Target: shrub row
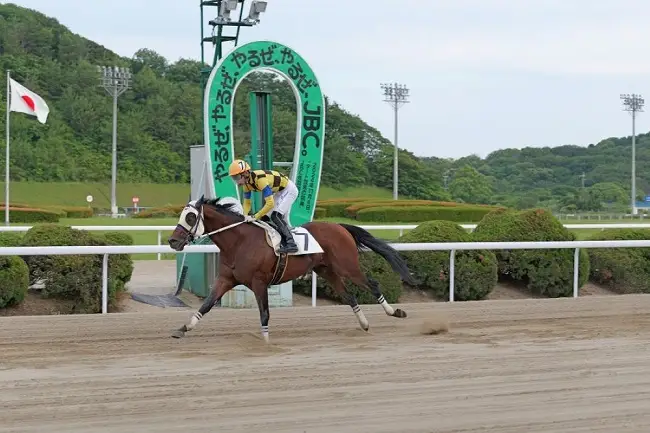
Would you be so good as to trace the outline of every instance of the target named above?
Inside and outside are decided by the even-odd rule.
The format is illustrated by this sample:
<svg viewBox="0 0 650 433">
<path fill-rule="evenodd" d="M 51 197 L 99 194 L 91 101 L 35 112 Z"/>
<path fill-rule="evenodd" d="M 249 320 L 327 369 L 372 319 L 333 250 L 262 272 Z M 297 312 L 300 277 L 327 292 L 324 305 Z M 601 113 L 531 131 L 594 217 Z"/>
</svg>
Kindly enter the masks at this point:
<svg viewBox="0 0 650 433">
<path fill-rule="evenodd" d="M 352 204 L 344 209 L 344 216 L 351 218 L 356 218 L 358 211 L 369 208 L 378 207 L 400 207 L 423 206 L 432 205 L 436 202 L 429 200 L 385 200 L 383 201 L 370 201 Z"/>
<path fill-rule="evenodd" d="M 367 222 L 417 222 L 435 220 L 443 220 L 459 222 L 478 222 L 487 214 L 493 211 L 493 209 L 475 206 L 451 207 L 423 206 L 410 206 L 408 207 L 375 207 L 362 209 L 357 212 L 357 220 Z"/>
<path fill-rule="evenodd" d="M 325 200 L 317 200 L 316 206 L 325 210 L 327 217 L 338 218 L 345 217 L 345 209 L 349 206 L 359 203 L 373 200 L 371 199 L 349 198 L 347 199 Z"/>
<path fill-rule="evenodd" d="M 0 262 L 0 308 L 20 303 L 24 298 L 30 284 L 45 283 L 41 296 L 74 301 L 71 313 L 93 313 L 101 311 L 101 281 L 102 255 L 67 255 L 63 256 L 4 256 Z M 118 232 L 108 232 L 100 234 L 84 230 L 77 230 L 63 225 L 46 223 L 35 225 L 22 236 L 16 233 L 1 233 L 0 238 L 0 246 L 56 246 L 111 245 L 133 245 L 133 239 L 129 234 Z M 124 290 L 126 283 L 130 281 L 133 269 L 133 263 L 129 254 L 109 255 L 109 307 L 114 306 L 117 293 Z"/>
<path fill-rule="evenodd" d="M 37 222 L 57 222 L 62 218 L 88 218 L 92 217 L 94 213 L 92 208 L 87 207 L 52 206 L 48 205 L 35 207 L 31 205 L 16 203 L 10 203 L 10 218 L 12 222 L 26 223 Z M 0 211 L 2 214 L 2 218 L 4 218 L 4 203 L 0 203 Z"/>
<path fill-rule="evenodd" d="M 61 211 L 41 209 L 17 207 L 9 206 L 10 222 L 21 223 L 57 222 L 62 218 L 65 217 L 65 213 Z M 4 206 L 0 210 L 0 219 L 4 220 L 5 216 L 5 210 Z"/>
<path fill-rule="evenodd" d="M 592 281 L 606 286 L 611 289 L 620 293 L 650 293 L 650 248 L 608 248 L 604 249 L 588 249 L 590 264 L 590 277 Z M 606 229 L 591 236 L 589 240 L 644 240 L 650 238 L 650 230 L 644 229 Z"/>
<path fill-rule="evenodd" d="M 518 250 L 501 250 L 495 251 L 501 276 L 523 283 L 533 292 L 551 297 L 571 296 L 573 289 L 573 261 L 574 251 L 570 249 L 546 249 Z M 541 209 L 518 211 L 502 209 L 487 214 L 478 224 L 472 235 L 473 240 L 479 242 L 501 241 L 506 242 L 533 241 L 574 241 L 576 236 L 549 212 Z M 580 250 L 579 284 L 583 285 L 587 280 L 590 272 L 589 257 L 586 251 Z"/>
<path fill-rule="evenodd" d="M 539 249 L 517 250 L 456 251 L 455 256 L 455 300 L 474 300 L 485 299 L 495 287 L 499 279 L 520 283 L 536 294 L 551 297 L 571 296 L 573 292 L 574 262 L 574 249 Z M 452 221 L 433 220 L 419 224 L 417 228 L 406 233 L 399 238 L 398 242 L 507 242 L 572 241 L 577 237 L 549 212 L 541 209 L 520 211 L 497 209 L 486 214 L 478 223 L 474 232 L 469 233 Z M 650 248 L 615 248 L 611 249 L 582 249 L 579 253 L 579 273 L 578 284 L 582 287 L 589 279 L 623 293 L 650 293 Z M 420 287 L 442 300 L 448 299 L 449 275 L 449 251 L 410 251 L 402 253 Z M 389 302 L 398 302 L 402 289 L 399 279 L 385 262 L 373 253 L 361 253 L 361 261 L 366 271 L 376 278 L 381 278 L 382 290 L 390 294 Z M 649 239 L 650 229 L 610 229 L 593 234 L 591 240 L 630 239 Z M 338 299 L 325 282 L 318 279 L 318 295 Z M 351 288 L 360 300 L 366 303 L 375 302 L 371 294 L 358 288 Z M 296 282 L 297 290 L 310 294 L 309 279 Z M 400 211 L 410 212 L 411 208 Z M 365 209 L 360 214 L 371 210 Z"/>
<path fill-rule="evenodd" d="M 138 212 L 138 213 L 133 215 L 134 218 L 168 218 L 172 217 L 175 218 L 179 216 L 186 204 L 182 204 L 180 205 L 170 205 L 162 207 L 153 208 Z"/>
</svg>

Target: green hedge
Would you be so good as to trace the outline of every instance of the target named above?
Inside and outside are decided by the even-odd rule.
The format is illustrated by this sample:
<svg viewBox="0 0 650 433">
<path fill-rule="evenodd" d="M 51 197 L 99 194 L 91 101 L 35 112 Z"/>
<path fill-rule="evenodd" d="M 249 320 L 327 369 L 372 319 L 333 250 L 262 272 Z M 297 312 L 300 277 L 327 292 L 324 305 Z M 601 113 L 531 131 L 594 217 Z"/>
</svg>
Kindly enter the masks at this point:
<svg viewBox="0 0 650 433">
<path fill-rule="evenodd" d="M 355 203 L 349 206 L 344 209 L 344 216 L 350 218 L 356 218 L 358 211 L 369 208 L 380 207 L 399 207 L 422 206 L 426 206 L 435 204 L 435 202 L 430 200 L 380 200 L 374 201 L 367 201 L 359 203 Z"/>
<path fill-rule="evenodd" d="M 383 295 L 389 303 L 397 303 L 402 293 L 402 283 L 399 275 L 395 273 L 387 262 L 380 256 L 373 252 L 361 252 L 359 255 L 360 266 L 363 272 L 369 275 L 378 282 Z M 368 289 L 365 289 L 346 281 L 346 285 L 348 292 L 355 295 L 359 304 L 376 304 L 377 300 Z M 317 297 L 334 300 L 342 302 L 339 296 L 325 280 L 319 277 L 317 280 Z M 311 295 L 311 273 L 306 278 L 293 280 L 293 287 L 296 292 L 306 295 Z"/>
<path fill-rule="evenodd" d="M 65 213 L 67 218 L 89 218 L 93 217 L 94 213 L 93 209 L 89 207 L 64 207 L 66 206 L 58 208 Z"/>
<path fill-rule="evenodd" d="M 345 217 L 345 209 L 349 206 L 354 204 L 373 200 L 374 199 L 352 198 L 348 198 L 346 199 L 341 199 L 321 200 L 317 201 L 316 206 L 325 210 L 328 217 L 340 218 Z"/>
<path fill-rule="evenodd" d="M 571 296 L 573 291 L 573 263 L 574 249 L 539 249 L 523 250 L 495 250 L 499 265 L 499 272 L 504 277 L 525 283 L 530 290 L 551 297 Z M 498 210 L 486 215 L 478 224 L 472 235 L 474 241 L 496 242 L 545 241 L 575 241 L 575 235 L 567 229 L 548 211 L 541 209 L 532 209 L 527 211 Z M 580 287 L 587 282 L 590 270 L 588 253 L 583 249 L 580 253 L 579 281 Z"/>
<path fill-rule="evenodd" d="M 314 215 L 314 219 L 321 219 L 327 217 L 327 211 L 325 208 L 317 207 L 315 209 Z"/>
<path fill-rule="evenodd" d="M 185 203 L 180 205 L 171 205 L 144 210 L 137 213 L 133 215 L 133 218 L 171 218 L 169 217 L 178 218 L 180 214 L 185 206 Z"/>
<path fill-rule="evenodd" d="M 38 281 L 44 282 L 43 296 L 74 301 L 73 313 L 95 313 L 101 311 L 101 295 L 102 255 L 61 255 L 59 256 L 24 256 L 23 258 L 29 269 L 29 277 L 31 285 Z M 27 246 L 82 246 L 122 244 L 126 235 L 122 233 L 108 233 L 101 235 L 84 230 L 77 230 L 60 224 L 37 224 L 25 233 L 20 245 Z M 114 306 L 117 292 L 122 291 L 132 272 L 132 259 L 127 255 L 110 255 L 109 260 L 109 306 Z"/>
<path fill-rule="evenodd" d="M 478 222 L 487 214 L 494 210 L 490 208 L 475 206 L 443 207 L 433 206 L 413 206 L 409 207 L 378 207 L 363 209 L 357 212 L 357 220 L 367 222 L 383 222 L 388 223 L 405 222 L 416 222 L 436 220 L 442 220 L 458 222 Z"/>
<path fill-rule="evenodd" d="M 57 222 L 66 216 L 65 212 L 58 210 L 51 210 L 31 208 L 17 207 L 9 207 L 10 221 L 13 223 L 28 223 L 51 222 Z M 4 220 L 5 216 L 5 210 L 3 206 L 0 210 L 0 219 Z"/>
<path fill-rule="evenodd" d="M 494 288 L 498 280 L 498 266 L 495 254 L 488 250 L 469 250 L 455 252 L 455 259 L 454 298 L 460 301 L 484 299 Z M 423 288 L 430 291 L 437 297 L 445 300 L 449 299 L 449 251 L 406 251 L 402 253 L 406 259 L 411 270 Z M 468 232 L 460 226 L 450 221 L 429 221 L 419 225 L 399 238 L 398 242 L 411 243 L 466 242 L 471 240 Z"/>
<path fill-rule="evenodd" d="M 587 249 L 590 261 L 590 279 L 596 283 L 604 285 L 620 293 L 650 293 L 650 248 L 613 248 L 593 249 Z M 606 229 L 591 236 L 588 240 L 643 240 L 650 239 L 650 230 L 638 229 Z"/>
<path fill-rule="evenodd" d="M 28 291 L 29 283 L 29 271 L 25 262 L 19 256 L 0 256 L 0 308 L 10 307 L 21 303 L 24 299 Z"/>
</svg>

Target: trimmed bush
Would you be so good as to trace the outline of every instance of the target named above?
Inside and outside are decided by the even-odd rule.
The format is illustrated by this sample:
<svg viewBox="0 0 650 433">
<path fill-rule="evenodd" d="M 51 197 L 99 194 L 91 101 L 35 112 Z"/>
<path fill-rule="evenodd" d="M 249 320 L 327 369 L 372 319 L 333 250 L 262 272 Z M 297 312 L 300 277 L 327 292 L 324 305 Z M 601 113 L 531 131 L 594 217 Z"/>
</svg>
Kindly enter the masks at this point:
<svg viewBox="0 0 650 433">
<path fill-rule="evenodd" d="M 93 217 L 94 213 L 92 207 L 60 207 L 61 210 L 66 213 L 66 218 L 89 218 Z"/>
<path fill-rule="evenodd" d="M 131 279 L 134 267 L 132 257 L 128 254 L 113 254 L 109 256 L 109 270 L 113 272 L 118 281 L 115 281 L 117 285 L 115 289 L 119 292 L 124 290 L 126 285 Z M 108 245 L 134 245 L 134 238 L 128 233 L 113 231 L 115 232 L 105 232 L 102 236 L 107 242 Z"/>
<path fill-rule="evenodd" d="M 10 217 L 10 221 L 16 223 L 28 223 L 51 222 L 58 222 L 60 218 L 65 217 L 65 213 L 61 211 L 41 209 L 32 208 L 14 207 L 12 205 L 9 209 Z M 0 211 L 0 218 L 4 219 L 5 213 L 4 206 Z"/>
<path fill-rule="evenodd" d="M 525 283 L 528 288 L 537 293 L 551 297 L 571 296 L 573 291 L 573 263 L 574 249 L 542 249 L 520 250 L 495 250 L 499 265 L 500 274 Z M 485 216 L 478 224 L 472 235 L 473 240 L 491 242 L 502 241 L 507 242 L 530 241 L 575 241 L 575 235 L 566 228 L 548 211 L 541 209 L 532 209 L 523 211 L 505 210 L 497 210 Z M 588 253 L 583 248 L 580 252 L 579 283 L 580 287 L 587 282 L 590 270 Z"/>
<path fill-rule="evenodd" d="M 351 218 L 356 218 L 358 210 L 376 207 L 400 207 L 415 206 L 432 205 L 436 202 L 429 200 L 381 200 L 379 201 L 368 201 L 360 203 L 356 203 L 349 206 L 344 209 L 344 216 Z"/>
<path fill-rule="evenodd" d="M 351 205 L 372 200 L 373 199 L 353 198 L 346 199 L 326 200 L 321 200 L 317 201 L 316 205 L 317 207 L 325 209 L 328 217 L 334 217 L 338 218 L 345 217 L 345 208 Z"/>
<path fill-rule="evenodd" d="M 455 262 L 454 295 L 455 299 L 460 301 L 484 299 L 494 288 L 498 280 L 498 268 L 496 256 L 489 250 L 469 250 L 455 252 Z M 423 289 L 429 290 L 437 297 L 443 299 L 449 299 L 449 251 L 406 251 L 402 253 L 406 259 L 411 270 Z M 426 242 L 465 242 L 470 241 L 470 235 L 461 226 L 449 221 L 430 221 L 419 225 L 399 238 L 398 242 L 411 243 Z"/>
<path fill-rule="evenodd" d="M 30 284 L 39 281 L 44 282 L 43 296 L 59 299 L 74 301 L 73 313 L 93 313 L 101 311 L 101 291 L 102 255 L 65 255 L 63 256 L 27 256 L 23 257 L 29 268 Z M 64 246 L 105 245 L 112 244 L 116 238 L 116 234 L 102 235 L 93 234 L 89 231 L 73 229 L 67 226 L 55 224 L 41 224 L 36 225 L 26 232 L 22 242 L 23 246 Z M 132 270 L 132 259 L 127 255 L 111 255 L 109 259 L 109 305 L 113 306 L 117 292 L 124 289 L 125 282 L 130 278 Z"/>
<path fill-rule="evenodd" d="M 154 208 L 141 211 L 133 215 L 133 218 L 167 218 L 172 217 L 177 218 L 180 214 L 185 206 L 185 203 L 180 205 L 171 205 L 163 207 Z"/>
<path fill-rule="evenodd" d="M 20 304 L 24 299 L 28 291 L 29 283 L 29 271 L 25 262 L 19 256 L 0 256 L 0 308 L 3 308 Z"/>
<path fill-rule="evenodd" d="M 315 210 L 314 215 L 314 219 L 321 219 L 327 217 L 327 210 L 324 208 L 320 207 L 316 207 Z"/>
<path fill-rule="evenodd" d="M 19 232 L 0 232 L 0 247 L 16 247 L 21 245 L 23 237 L 23 233 Z"/>
<path fill-rule="evenodd" d="M 370 276 L 378 282 L 383 295 L 388 303 L 397 303 L 402 293 L 402 283 L 399 275 L 395 273 L 387 262 L 380 256 L 373 252 L 363 252 L 359 254 L 361 270 Z M 348 292 L 355 295 L 359 304 L 376 304 L 377 300 L 368 289 L 364 289 L 346 281 L 346 285 Z M 323 298 L 330 299 L 342 302 L 341 298 L 325 280 L 319 277 L 317 281 L 317 296 Z M 294 280 L 293 285 L 295 291 L 306 295 L 311 295 L 311 273 L 303 279 Z"/>
<path fill-rule="evenodd" d="M 448 207 L 426 206 L 410 206 L 408 207 L 377 207 L 364 209 L 357 211 L 357 220 L 368 222 L 383 222 L 387 223 L 396 222 L 416 222 L 436 220 L 444 220 L 464 223 L 465 222 L 478 222 L 487 214 L 493 210 L 489 208 L 470 206 Z"/>
<path fill-rule="evenodd" d="M 590 261 L 590 279 L 595 282 L 606 286 L 621 293 L 650 293 L 650 248 L 613 248 L 593 249 L 587 249 Z M 650 238 L 650 231 L 642 229 L 606 229 L 591 236 L 588 240 L 645 240 Z"/>
</svg>

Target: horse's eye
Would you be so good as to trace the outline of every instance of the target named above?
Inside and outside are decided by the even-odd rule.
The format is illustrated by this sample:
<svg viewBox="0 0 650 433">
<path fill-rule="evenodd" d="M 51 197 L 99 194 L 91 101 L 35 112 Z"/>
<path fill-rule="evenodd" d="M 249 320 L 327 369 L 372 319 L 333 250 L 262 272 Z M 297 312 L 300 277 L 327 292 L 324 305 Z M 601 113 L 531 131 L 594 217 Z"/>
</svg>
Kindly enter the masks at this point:
<svg viewBox="0 0 650 433">
<path fill-rule="evenodd" d="M 188 213 L 185 218 L 186 223 L 190 226 L 192 227 L 196 224 L 197 220 L 197 218 L 196 214 L 192 213 Z"/>
</svg>

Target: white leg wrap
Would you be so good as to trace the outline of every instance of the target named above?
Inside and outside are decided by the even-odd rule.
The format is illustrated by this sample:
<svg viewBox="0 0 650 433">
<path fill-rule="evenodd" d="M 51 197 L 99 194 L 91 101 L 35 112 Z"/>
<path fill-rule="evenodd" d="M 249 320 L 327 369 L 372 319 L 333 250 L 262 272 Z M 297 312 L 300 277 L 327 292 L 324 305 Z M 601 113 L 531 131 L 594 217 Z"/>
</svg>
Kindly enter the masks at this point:
<svg viewBox="0 0 650 433">
<path fill-rule="evenodd" d="M 368 329 L 369 327 L 369 323 L 367 319 L 361 309 L 357 304 L 354 308 L 353 306 L 353 311 L 363 329 Z"/>
<path fill-rule="evenodd" d="M 378 299 L 378 303 L 382 306 L 387 315 L 391 316 L 394 314 L 394 310 L 392 306 L 386 301 L 383 295 L 381 295 Z"/>
<path fill-rule="evenodd" d="M 202 318 L 202 314 L 201 313 L 197 311 L 192 316 L 188 325 L 186 325 L 186 328 L 189 330 L 193 329 L 198 323 L 201 318 Z"/>
<path fill-rule="evenodd" d="M 269 331 L 268 326 L 261 326 L 261 330 L 262 336 L 265 342 L 268 343 L 269 341 Z"/>
</svg>

